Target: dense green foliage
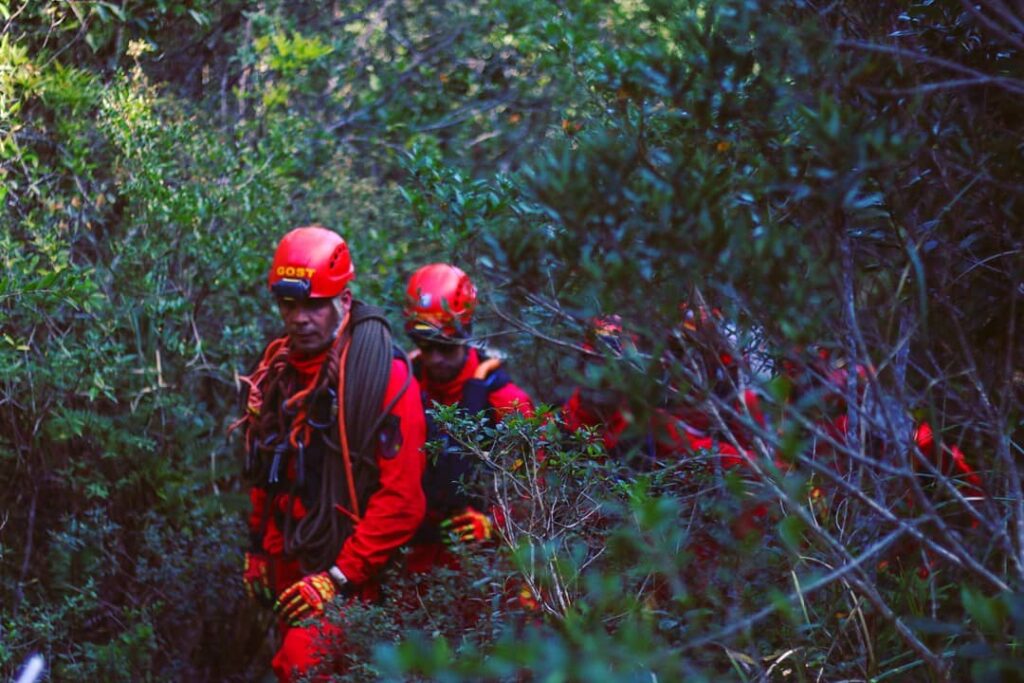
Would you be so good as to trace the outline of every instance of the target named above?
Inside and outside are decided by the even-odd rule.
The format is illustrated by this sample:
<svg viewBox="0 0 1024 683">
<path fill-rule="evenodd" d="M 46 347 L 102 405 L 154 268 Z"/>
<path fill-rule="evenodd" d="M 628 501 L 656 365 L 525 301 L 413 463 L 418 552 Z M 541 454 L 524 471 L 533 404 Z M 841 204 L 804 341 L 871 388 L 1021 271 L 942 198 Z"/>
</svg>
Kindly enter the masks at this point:
<svg viewBox="0 0 1024 683">
<path fill-rule="evenodd" d="M 548 424 L 514 423 L 490 432 L 454 413 L 441 416 L 473 452 L 492 461 L 494 494 L 529 512 L 499 547 L 466 559 L 463 573 L 394 578 L 386 601 L 347 612 L 354 678 L 514 679 L 524 671 L 541 680 L 1020 679 L 1024 614 L 1024 507 L 1019 466 L 1022 450 L 1022 221 L 1024 15 L 1004 0 L 853 3 L 655 0 L 487 0 L 318 2 L 170 0 L 111 2 L 0 0 L 0 484 L 0 675 L 10 676 L 31 651 L 45 654 L 54 680 L 254 680 L 267 672 L 267 622 L 244 601 L 239 580 L 245 501 L 238 451 L 223 435 L 236 410 L 237 381 L 278 326 L 262 284 L 274 242 L 289 227 L 316 222 L 338 229 L 349 241 L 358 270 L 357 295 L 397 312 L 406 275 L 424 263 L 443 258 L 466 267 L 482 291 L 478 329 L 512 357 L 512 371 L 542 402 L 555 403 L 578 380 L 624 388 L 637 426 L 661 407 L 720 415 L 722 442 L 753 432 L 754 477 L 701 466 L 703 455 L 637 475 L 601 458 L 595 447 Z M 730 352 L 751 360 L 737 382 L 759 390 L 770 422 L 762 429 L 724 391 L 714 361 L 725 336 L 687 338 L 680 328 L 682 304 L 714 306 L 730 324 Z M 614 310 L 636 336 L 638 351 L 589 377 L 578 372 L 579 342 L 590 317 Z M 970 499 L 955 478 L 912 455 L 908 433 L 922 419 L 966 453 L 983 480 L 984 499 Z M 818 347 L 853 369 L 843 386 L 803 393 L 780 359 L 806 363 Z M 756 534 L 736 534 L 736 523 L 757 502 L 767 511 Z M 821 463 L 825 441 L 857 464 L 843 474 Z M 850 427 L 845 445 L 827 442 L 837 402 Z M 514 595 L 525 584 L 541 604 L 535 613 L 518 607 Z M 544 444 L 544 468 L 514 467 Z M 696 552 L 714 543 L 714 562 Z"/>
</svg>

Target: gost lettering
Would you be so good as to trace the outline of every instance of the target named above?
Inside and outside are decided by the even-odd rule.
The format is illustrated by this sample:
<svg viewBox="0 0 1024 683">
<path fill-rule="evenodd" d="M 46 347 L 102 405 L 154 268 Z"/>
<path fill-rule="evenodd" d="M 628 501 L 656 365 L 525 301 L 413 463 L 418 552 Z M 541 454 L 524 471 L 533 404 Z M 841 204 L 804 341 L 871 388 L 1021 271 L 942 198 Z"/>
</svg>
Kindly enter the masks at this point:
<svg viewBox="0 0 1024 683">
<path fill-rule="evenodd" d="M 276 270 L 277 275 L 285 277 L 295 277 L 311 279 L 316 270 L 312 268 L 285 266 L 278 266 Z"/>
</svg>

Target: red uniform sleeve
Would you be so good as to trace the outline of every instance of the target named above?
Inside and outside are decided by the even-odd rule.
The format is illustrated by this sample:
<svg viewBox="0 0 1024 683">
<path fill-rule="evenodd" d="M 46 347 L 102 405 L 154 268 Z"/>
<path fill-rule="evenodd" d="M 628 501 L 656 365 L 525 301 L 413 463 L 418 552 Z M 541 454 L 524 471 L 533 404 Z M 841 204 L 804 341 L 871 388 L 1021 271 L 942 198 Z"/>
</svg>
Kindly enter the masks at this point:
<svg viewBox="0 0 1024 683">
<path fill-rule="evenodd" d="M 655 442 L 656 454 L 659 458 L 667 458 L 675 460 L 691 454 L 694 450 L 691 446 L 694 440 L 691 434 L 686 430 L 684 425 L 669 412 L 659 409 L 653 414 L 651 426 Z"/>
<path fill-rule="evenodd" d="M 965 485 L 968 495 L 983 497 L 981 478 L 967 460 L 965 455 L 956 444 L 944 444 L 944 448 L 940 450 L 934 438 L 934 433 L 929 423 L 925 422 L 919 425 L 914 434 L 915 443 L 923 453 L 930 457 L 938 469 L 949 476 L 957 476 Z M 952 458 L 952 467 L 947 459 L 947 454 Z"/>
<path fill-rule="evenodd" d="M 494 411 L 496 419 L 500 421 L 514 412 L 518 412 L 525 417 L 534 417 L 534 406 L 528 394 L 520 387 L 511 382 L 489 394 L 488 400 Z"/>
<path fill-rule="evenodd" d="M 393 551 L 410 539 L 421 523 L 425 513 L 426 503 L 421 481 L 425 465 L 424 445 L 426 428 L 419 386 L 415 379 L 410 377 L 410 383 L 390 413 L 399 420 L 400 443 L 396 447 L 378 448 L 377 461 L 380 471 L 380 488 L 370 496 L 364 515 L 340 551 L 336 564 L 352 583 L 361 583 L 367 580 L 386 563 Z M 398 393 L 409 373 L 404 362 L 396 359 L 393 363 L 383 405 L 391 402 Z"/>
</svg>

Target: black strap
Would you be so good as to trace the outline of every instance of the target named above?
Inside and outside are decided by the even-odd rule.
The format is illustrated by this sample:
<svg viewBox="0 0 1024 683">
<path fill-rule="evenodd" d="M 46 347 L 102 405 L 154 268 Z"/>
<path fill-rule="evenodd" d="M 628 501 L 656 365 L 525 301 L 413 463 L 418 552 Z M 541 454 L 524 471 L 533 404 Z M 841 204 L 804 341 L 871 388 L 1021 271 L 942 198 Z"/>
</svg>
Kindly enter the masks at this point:
<svg viewBox="0 0 1024 683">
<path fill-rule="evenodd" d="M 467 381 L 464 386 L 460 407 L 470 414 L 475 414 L 489 409 L 489 399 L 491 394 L 509 384 L 511 380 L 504 368 L 499 367 L 483 379 L 472 379 Z"/>
</svg>

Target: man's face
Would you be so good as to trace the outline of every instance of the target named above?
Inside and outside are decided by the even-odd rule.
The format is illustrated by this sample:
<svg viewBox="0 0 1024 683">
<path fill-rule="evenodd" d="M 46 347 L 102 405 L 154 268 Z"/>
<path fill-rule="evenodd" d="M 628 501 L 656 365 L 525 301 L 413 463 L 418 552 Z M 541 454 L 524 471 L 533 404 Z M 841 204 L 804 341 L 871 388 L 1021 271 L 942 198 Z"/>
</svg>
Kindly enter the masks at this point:
<svg viewBox="0 0 1024 683">
<path fill-rule="evenodd" d="M 330 298 L 311 298 L 303 300 L 279 298 L 277 302 L 279 312 L 286 329 L 292 349 L 299 353 L 308 355 L 317 353 L 328 347 L 333 340 L 342 317 L 348 310 L 351 304 L 351 293 L 347 290 L 338 297 L 341 303 L 340 311 Z"/>
<path fill-rule="evenodd" d="M 461 344 L 417 340 L 416 343 L 421 352 L 421 364 L 427 378 L 434 382 L 439 383 L 448 382 L 456 378 L 462 369 L 467 357 L 467 351 L 465 346 Z"/>
</svg>

